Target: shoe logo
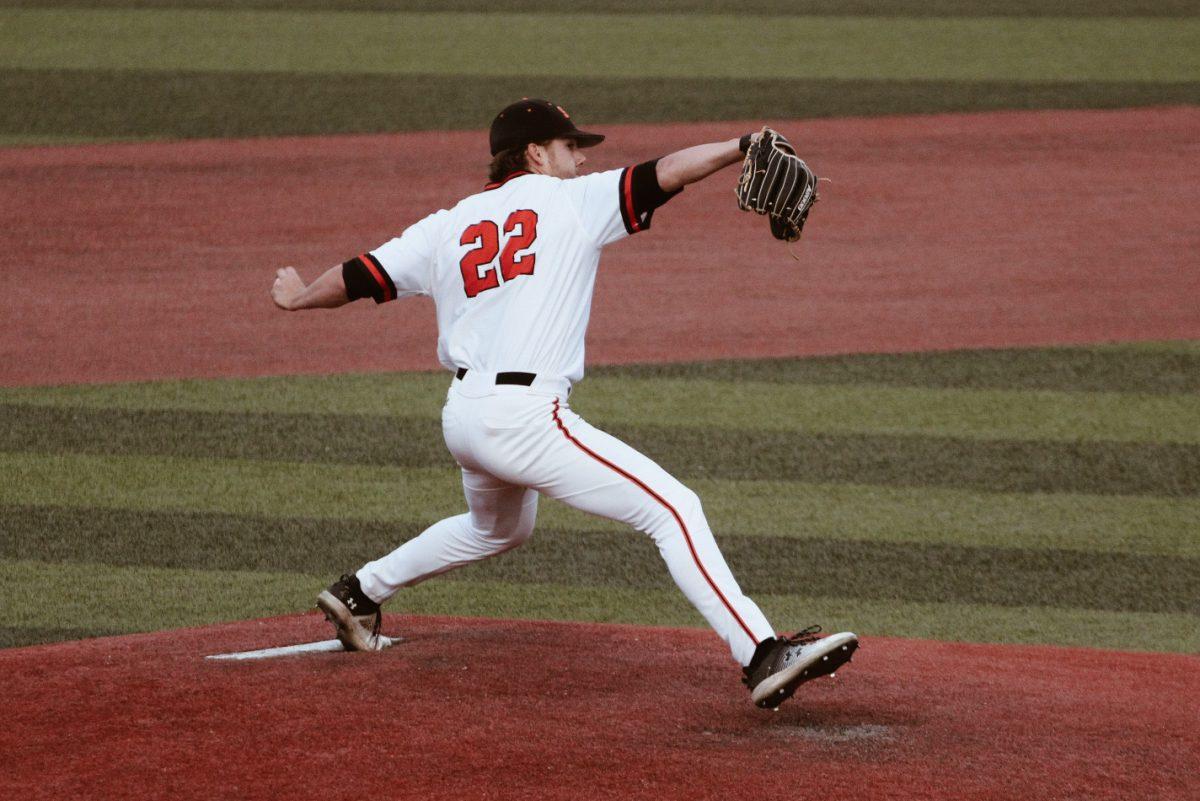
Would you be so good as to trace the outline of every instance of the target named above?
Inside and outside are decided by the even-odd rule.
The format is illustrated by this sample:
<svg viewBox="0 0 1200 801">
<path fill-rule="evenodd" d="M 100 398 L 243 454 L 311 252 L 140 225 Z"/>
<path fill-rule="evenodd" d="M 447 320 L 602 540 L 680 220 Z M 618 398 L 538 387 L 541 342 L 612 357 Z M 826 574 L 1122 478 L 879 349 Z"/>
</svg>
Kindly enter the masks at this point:
<svg viewBox="0 0 1200 801">
<path fill-rule="evenodd" d="M 347 607 L 352 610 L 356 609 L 356 604 L 355 599 L 351 598 L 346 601 Z"/>
</svg>

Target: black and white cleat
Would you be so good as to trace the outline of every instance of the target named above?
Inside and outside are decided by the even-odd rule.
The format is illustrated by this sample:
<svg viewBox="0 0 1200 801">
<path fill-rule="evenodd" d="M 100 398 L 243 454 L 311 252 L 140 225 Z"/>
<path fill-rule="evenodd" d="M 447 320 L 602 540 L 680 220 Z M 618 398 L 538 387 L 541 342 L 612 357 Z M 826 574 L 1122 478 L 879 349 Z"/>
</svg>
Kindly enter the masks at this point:
<svg viewBox="0 0 1200 801">
<path fill-rule="evenodd" d="M 784 650 L 773 655 L 773 669 L 751 688 L 751 699 L 758 707 L 776 709 L 793 694 L 800 685 L 821 677 L 834 674 L 838 668 L 848 663 L 858 647 L 858 639 L 852 632 L 843 632 L 823 637 L 806 639 L 802 642 L 787 642 Z"/>
</svg>

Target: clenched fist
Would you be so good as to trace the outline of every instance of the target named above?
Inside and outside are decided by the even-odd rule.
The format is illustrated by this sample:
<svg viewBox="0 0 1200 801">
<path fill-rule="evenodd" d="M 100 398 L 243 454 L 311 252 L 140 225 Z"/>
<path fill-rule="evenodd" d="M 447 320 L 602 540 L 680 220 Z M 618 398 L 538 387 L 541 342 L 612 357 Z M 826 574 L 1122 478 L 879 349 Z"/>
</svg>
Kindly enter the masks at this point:
<svg viewBox="0 0 1200 801">
<path fill-rule="evenodd" d="M 286 310 L 295 310 L 296 306 L 296 300 L 305 289 L 306 285 L 293 267 L 289 267 L 278 269 L 271 291 L 273 301 L 280 308 Z"/>
</svg>

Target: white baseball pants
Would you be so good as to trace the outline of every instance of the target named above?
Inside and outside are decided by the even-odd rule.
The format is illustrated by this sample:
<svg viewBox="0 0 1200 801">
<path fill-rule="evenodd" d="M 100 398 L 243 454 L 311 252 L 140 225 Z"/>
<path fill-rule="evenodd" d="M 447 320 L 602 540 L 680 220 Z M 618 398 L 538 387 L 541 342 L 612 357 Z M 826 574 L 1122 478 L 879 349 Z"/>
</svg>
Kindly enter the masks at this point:
<svg viewBox="0 0 1200 801">
<path fill-rule="evenodd" d="M 748 665 L 758 642 L 775 634 L 757 605 L 742 593 L 717 546 L 696 494 L 651 460 L 619 440 L 589 425 L 567 406 L 567 381 L 537 379 L 531 387 L 494 384 L 495 375 L 472 371 L 451 386 L 443 412 L 443 430 L 447 446 L 461 466 L 468 512 L 436 523 L 389 554 L 362 567 L 357 574 L 365 594 L 381 604 L 402 588 L 519 546 L 533 534 L 539 492 L 587 512 L 629 524 L 653 538 L 676 584 L 729 646 L 735 660 Z"/>
</svg>

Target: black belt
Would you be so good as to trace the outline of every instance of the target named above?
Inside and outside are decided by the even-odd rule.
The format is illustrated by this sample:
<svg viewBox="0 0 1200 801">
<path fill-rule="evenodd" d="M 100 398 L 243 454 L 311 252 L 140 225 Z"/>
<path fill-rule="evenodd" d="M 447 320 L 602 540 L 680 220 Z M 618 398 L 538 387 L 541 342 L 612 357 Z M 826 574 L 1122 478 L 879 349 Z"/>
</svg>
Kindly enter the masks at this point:
<svg viewBox="0 0 1200 801">
<path fill-rule="evenodd" d="M 536 378 L 536 374 L 521 372 L 500 372 L 496 374 L 495 384 L 500 385 L 519 385 L 530 386 Z M 460 380 L 464 378 L 468 371 L 467 368 L 459 367 L 456 373 L 456 378 Z"/>
</svg>

